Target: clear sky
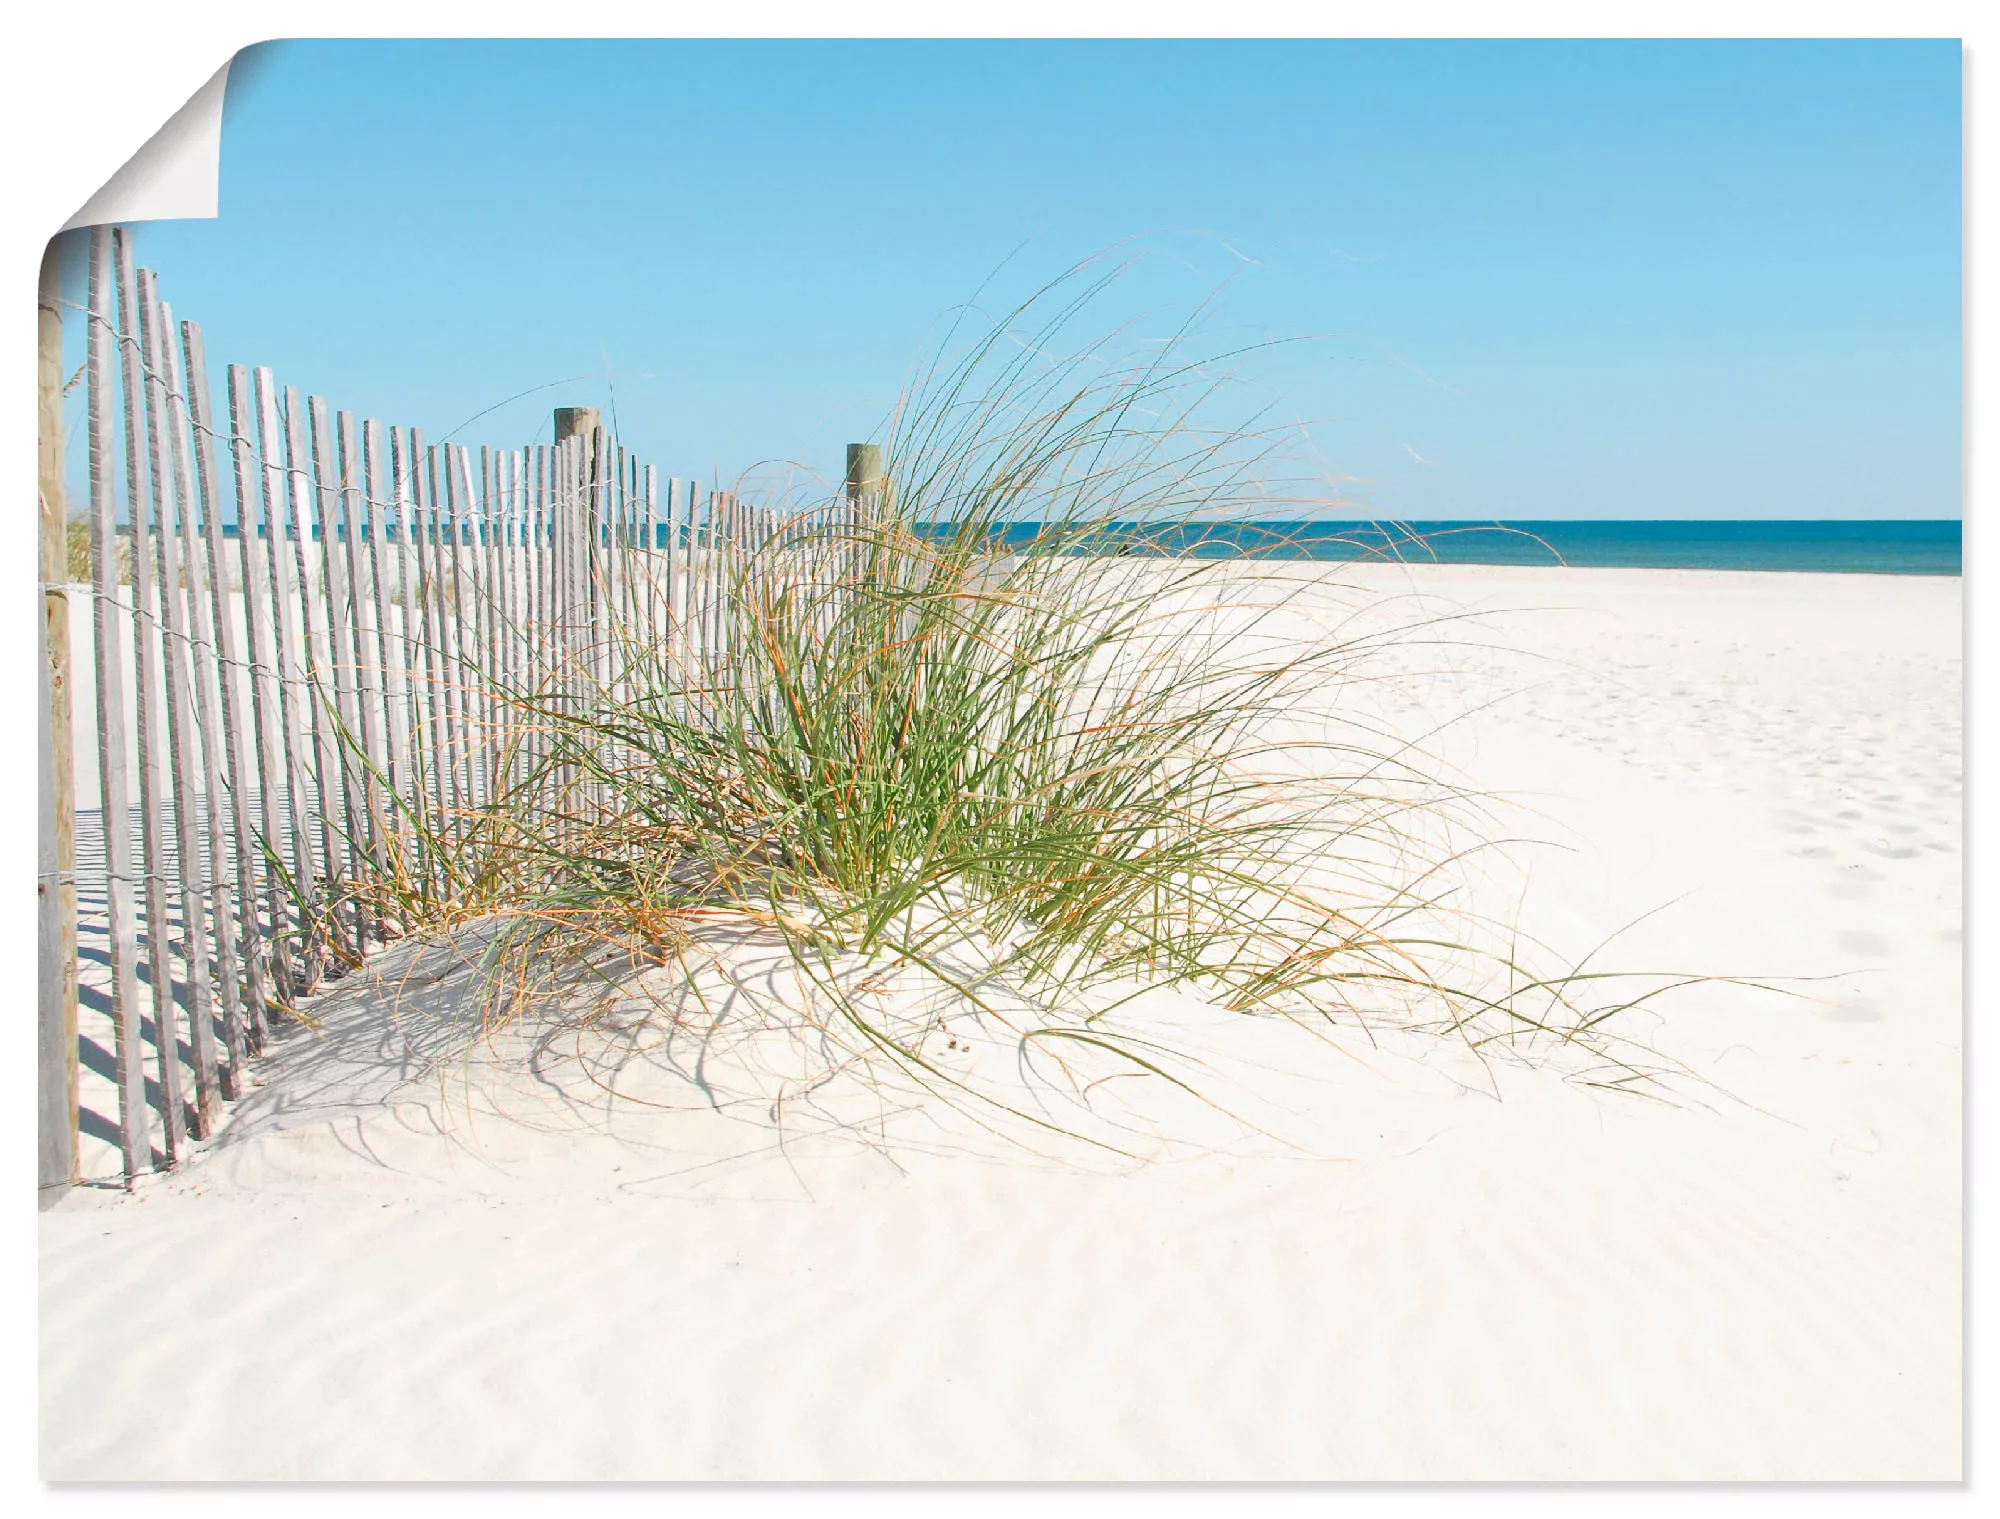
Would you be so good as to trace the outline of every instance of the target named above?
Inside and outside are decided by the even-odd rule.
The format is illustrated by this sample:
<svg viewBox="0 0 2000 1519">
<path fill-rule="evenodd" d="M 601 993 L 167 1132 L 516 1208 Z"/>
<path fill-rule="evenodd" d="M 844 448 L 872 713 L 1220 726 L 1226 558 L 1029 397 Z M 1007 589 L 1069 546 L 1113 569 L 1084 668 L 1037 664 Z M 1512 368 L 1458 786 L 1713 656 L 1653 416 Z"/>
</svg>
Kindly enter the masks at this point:
<svg viewBox="0 0 2000 1519">
<path fill-rule="evenodd" d="M 1961 68 L 1958 42 L 765 43 L 281 42 L 247 54 L 230 81 L 218 221 L 146 224 L 135 242 L 178 314 L 203 322 L 211 365 L 258 362 L 342 407 L 441 434 L 514 394 L 566 380 L 487 414 L 459 437 L 508 447 L 546 437 L 551 404 L 615 402 L 621 436 L 668 473 L 732 476 L 763 459 L 798 459 L 837 474 L 845 441 L 871 437 L 935 324 L 1000 271 L 982 302 L 994 306 L 1121 239 L 1158 250 L 1118 297 L 1138 336 L 1165 331 L 1220 288 L 1207 328 L 1216 339 L 1305 338 L 1245 362 L 1257 394 L 1310 421 L 1312 441 L 1357 511 L 1401 518 L 1958 516 L 1961 496 Z"/>
</svg>

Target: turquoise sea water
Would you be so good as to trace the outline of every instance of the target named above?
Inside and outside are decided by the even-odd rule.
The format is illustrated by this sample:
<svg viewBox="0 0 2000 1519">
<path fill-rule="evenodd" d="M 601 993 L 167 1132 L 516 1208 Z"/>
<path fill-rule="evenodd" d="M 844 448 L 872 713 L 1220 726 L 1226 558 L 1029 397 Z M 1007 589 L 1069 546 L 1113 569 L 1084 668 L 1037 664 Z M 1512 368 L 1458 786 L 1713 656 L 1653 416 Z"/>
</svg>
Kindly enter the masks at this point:
<svg viewBox="0 0 2000 1519">
<path fill-rule="evenodd" d="M 1962 575 L 1962 522 L 1954 520 L 1807 521 L 1747 520 L 1674 521 L 1362 522 L 1347 521 L 1180 524 L 1155 528 L 1136 523 L 1079 535 L 1071 547 L 1080 552 L 1173 553 L 1215 558 L 1251 554 L 1330 561 L 1393 560 L 1466 564 L 1539 565 L 1934 575 Z M 1003 534 L 1008 543 L 1026 543 L 1039 532 L 1036 523 L 1011 524 Z"/>
<path fill-rule="evenodd" d="M 1256 521 L 1096 526 L 1051 534 L 1070 552 L 1168 554 L 1215 558 L 1250 555 L 1338 562 L 1372 561 L 1957 576 L 1962 574 L 1962 522 L 1956 518 L 1925 520 L 1629 520 L 1478 522 Z M 1045 533 L 1040 523 L 1009 524 L 1000 535 L 1009 545 L 1025 545 Z M 943 535 L 949 526 L 929 523 L 924 530 Z M 659 545 L 667 542 L 667 528 L 655 528 Z M 235 536 L 235 524 L 224 523 L 225 536 Z"/>
</svg>

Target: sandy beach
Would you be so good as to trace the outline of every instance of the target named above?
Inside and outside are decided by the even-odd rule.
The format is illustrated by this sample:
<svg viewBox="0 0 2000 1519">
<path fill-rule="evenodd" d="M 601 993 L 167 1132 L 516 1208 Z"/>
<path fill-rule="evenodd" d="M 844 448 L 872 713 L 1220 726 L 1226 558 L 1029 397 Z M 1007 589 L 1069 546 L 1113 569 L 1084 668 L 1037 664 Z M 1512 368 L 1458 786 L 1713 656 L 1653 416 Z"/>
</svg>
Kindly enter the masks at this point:
<svg viewBox="0 0 2000 1519">
<path fill-rule="evenodd" d="M 1962 1471 L 1962 581 L 1956 578 L 1440 566 L 1326 573 L 1431 616 L 1477 613 L 1451 643 L 1417 648 L 1374 700 L 1484 802 L 1506 850 L 1471 887 L 1490 918 L 1599 967 L 1711 978 L 1633 1012 L 1623 1034 L 1681 1076 L 1655 1094 L 1592 1087 L 1569 1065 L 1482 1060 L 1428 1033 L 1318 1032 L 1160 996 L 1120 1014 L 1200 1070 L 1227 1113 L 1139 1080 L 1091 1099 L 1115 1147 L 997 1135 L 948 1105 L 836 1081 L 782 1106 L 751 1075 L 785 1053 L 731 1034 L 725 1005 L 693 1060 L 613 1016 L 569 1042 L 505 1034 L 460 1057 L 443 1037 L 456 981 L 449 954 L 401 943 L 337 986 L 255 1071 L 260 1084 L 175 1175 L 83 1188 L 39 1217 L 40 1474 L 47 1479 L 1955 1480 Z M 1005 1077 L 1020 1055 L 968 1026 L 963 1057 Z M 743 980 L 780 975 L 766 946 L 721 946 Z M 86 1137 L 86 1174 L 115 1178 L 115 1146 Z M 86 1062 L 84 1106 L 111 1113 L 109 1080 Z"/>
</svg>

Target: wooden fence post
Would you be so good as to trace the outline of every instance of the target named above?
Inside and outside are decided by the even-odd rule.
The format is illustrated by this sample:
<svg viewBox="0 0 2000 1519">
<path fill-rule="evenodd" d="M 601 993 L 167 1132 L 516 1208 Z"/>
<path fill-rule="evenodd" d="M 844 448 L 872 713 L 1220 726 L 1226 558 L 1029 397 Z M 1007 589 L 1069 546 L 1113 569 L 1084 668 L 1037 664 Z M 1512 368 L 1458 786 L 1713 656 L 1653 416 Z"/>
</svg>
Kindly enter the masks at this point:
<svg viewBox="0 0 2000 1519">
<path fill-rule="evenodd" d="M 844 531 L 849 535 L 849 550 L 845 557 L 845 577 L 847 581 L 847 604 L 851 609 L 857 602 L 860 582 L 867 572 L 872 530 L 883 491 L 881 447 L 872 443 L 849 443 L 846 450 L 845 511 Z"/>
<path fill-rule="evenodd" d="M 595 510 L 596 463 L 602 421 L 598 407 L 557 407 L 553 413 L 554 439 L 567 458 L 566 473 L 568 572 L 565 585 L 566 669 L 564 688 L 566 709 L 574 713 L 583 694 L 586 673 L 595 671 L 597 530 Z M 579 772 L 567 763 L 561 776 L 565 805 L 576 805 L 571 790 Z"/>
<path fill-rule="evenodd" d="M 598 441 L 602 429 L 599 409 L 594 407 L 564 407 L 553 410 L 554 438 L 559 446 L 573 439 L 578 440 L 580 463 L 571 484 L 577 509 L 576 536 L 583 555 L 582 562 L 574 567 L 583 599 L 580 609 L 589 609 L 594 603 L 594 571 L 598 557 L 595 534 L 598 524 L 593 511 Z M 583 626 L 588 630 L 592 618 L 583 610 Z"/>
<path fill-rule="evenodd" d="M 554 409 L 553 417 L 555 441 L 559 444 L 573 437 L 585 438 L 587 445 L 594 448 L 594 437 L 601 425 L 599 409 L 594 407 L 563 407 Z"/>
<path fill-rule="evenodd" d="M 592 511 L 592 489 L 596 482 L 595 464 L 601 427 L 600 411 L 594 407 L 566 407 L 553 410 L 554 436 L 559 445 L 571 439 L 579 440 L 581 461 L 578 473 L 571 483 L 577 500 L 579 518 L 578 535 L 585 546 L 583 563 L 577 567 L 588 607 L 594 599 L 591 588 L 596 560 L 595 531 L 598 525 Z"/>
<path fill-rule="evenodd" d="M 880 446 L 872 443 L 849 443 L 846 450 L 846 498 L 856 514 L 879 493 L 882 482 L 882 459 Z"/>
<path fill-rule="evenodd" d="M 42 657 L 38 682 L 42 697 L 38 710 L 40 805 L 38 852 L 38 1188 L 67 1187 L 77 1181 L 78 1063 L 73 741 L 65 497 L 63 486 L 62 361 L 60 242 L 57 237 L 45 247 L 38 289 L 38 462 Z"/>
</svg>

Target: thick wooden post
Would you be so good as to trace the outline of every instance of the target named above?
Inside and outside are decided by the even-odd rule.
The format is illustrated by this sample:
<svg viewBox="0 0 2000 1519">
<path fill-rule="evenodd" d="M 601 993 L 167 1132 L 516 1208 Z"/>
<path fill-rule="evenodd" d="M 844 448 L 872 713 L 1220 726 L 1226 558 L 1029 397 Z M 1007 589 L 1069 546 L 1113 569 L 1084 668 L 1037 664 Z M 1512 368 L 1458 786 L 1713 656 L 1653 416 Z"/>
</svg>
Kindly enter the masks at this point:
<svg viewBox="0 0 2000 1519">
<path fill-rule="evenodd" d="M 553 410 L 554 437 L 558 446 L 572 439 L 579 440 L 580 465 L 571 483 L 576 497 L 578 519 L 575 525 L 584 558 L 576 568 L 582 596 L 582 625 L 587 631 L 594 623 L 589 611 L 595 604 L 594 583 L 598 554 L 596 534 L 599 524 L 595 512 L 596 461 L 602 421 L 598 407 L 564 407 Z"/>
<path fill-rule="evenodd" d="M 596 467 L 602 430 L 598 407 L 556 407 L 553 416 L 555 442 L 566 458 L 568 574 L 566 578 L 567 669 L 565 687 L 569 710 L 574 712 L 586 688 L 586 679 L 596 672 L 597 568 L 599 564 Z M 562 777 L 562 792 L 573 806 L 576 770 L 566 764 Z"/>
<path fill-rule="evenodd" d="M 63 473 L 61 288 L 58 237 L 45 247 L 38 289 L 38 476 L 41 585 L 39 743 L 38 940 L 38 1187 L 65 1188 L 77 1180 L 78 1074 L 74 771 L 65 503 Z"/>
<path fill-rule="evenodd" d="M 559 444 L 574 436 L 582 438 L 594 447 L 594 436 L 600 427 L 600 411 L 594 407 L 564 407 L 555 409 L 553 414 L 555 441 Z"/>
<path fill-rule="evenodd" d="M 882 459 L 880 446 L 872 443 L 849 443 L 846 450 L 846 494 L 848 502 L 857 512 L 880 491 L 882 477 Z"/>
<path fill-rule="evenodd" d="M 597 557 L 595 531 L 599 525 L 592 510 L 595 499 L 591 491 L 597 480 L 595 467 L 601 426 L 600 409 L 592 407 L 555 408 L 553 415 L 555 440 L 559 445 L 572 438 L 580 440 L 582 461 L 579 475 L 573 482 L 587 525 L 583 527 L 583 539 L 590 549 L 584 565 L 594 567 Z M 584 568 L 583 578 L 587 587 L 591 582 L 591 568 Z"/>
<path fill-rule="evenodd" d="M 882 455 L 880 446 L 872 443 L 849 443 L 846 450 L 845 513 L 844 531 L 849 545 L 843 557 L 843 576 L 847 590 L 847 605 L 850 609 L 858 603 L 860 584 L 868 572 L 873 528 L 882 495 Z"/>
</svg>

